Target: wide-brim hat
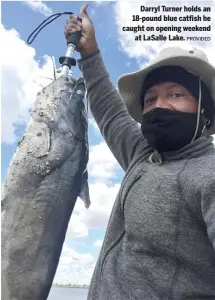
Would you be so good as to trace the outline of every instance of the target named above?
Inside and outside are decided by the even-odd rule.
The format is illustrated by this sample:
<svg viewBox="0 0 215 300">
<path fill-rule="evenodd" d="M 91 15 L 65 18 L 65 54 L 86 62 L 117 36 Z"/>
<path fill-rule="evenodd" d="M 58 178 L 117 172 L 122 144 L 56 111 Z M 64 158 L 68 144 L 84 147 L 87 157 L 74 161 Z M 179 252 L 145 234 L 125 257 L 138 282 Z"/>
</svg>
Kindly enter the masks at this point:
<svg viewBox="0 0 215 300">
<path fill-rule="evenodd" d="M 165 48 L 160 52 L 159 56 L 144 68 L 139 71 L 121 76 L 118 81 L 118 86 L 119 92 L 122 98 L 129 113 L 133 119 L 139 123 L 143 122 L 142 121 L 142 107 L 140 101 L 140 96 L 142 87 L 145 79 L 149 72 L 153 70 L 162 66 L 172 65 L 173 66 L 180 66 L 184 68 L 188 71 L 200 77 L 202 81 L 204 81 L 208 88 L 212 96 L 215 108 L 215 67 L 210 64 L 206 55 L 203 51 L 197 49 L 191 50 L 187 50 L 177 47 L 168 47 L 170 48 Z M 208 130 L 208 134 L 211 135 L 215 134 L 215 121 Z"/>
</svg>

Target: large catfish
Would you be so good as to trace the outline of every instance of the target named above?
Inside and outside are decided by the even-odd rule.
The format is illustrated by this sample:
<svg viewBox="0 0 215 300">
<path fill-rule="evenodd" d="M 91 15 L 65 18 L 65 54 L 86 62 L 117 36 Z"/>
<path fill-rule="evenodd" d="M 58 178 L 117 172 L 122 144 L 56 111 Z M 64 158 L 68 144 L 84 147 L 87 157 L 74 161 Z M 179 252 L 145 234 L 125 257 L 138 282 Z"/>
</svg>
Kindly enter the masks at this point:
<svg viewBox="0 0 215 300">
<path fill-rule="evenodd" d="M 85 84 L 81 77 L 77 81 L 69 76 L 62 75 L 39 93 L 32 110 L 32 118 L 22 139 L 19 143 L 15 154 L 8 169 L 2 202 L 2 300 L 45 300 L 48 296 L 59 261 L 69 221 L 78 196 L 84 200 L 86 208 L 90 205 L 89 193 L 87 179 L 88 146 L 87 125 L 87 113 L 84 101 L 85 93 Z"/>
</svg>

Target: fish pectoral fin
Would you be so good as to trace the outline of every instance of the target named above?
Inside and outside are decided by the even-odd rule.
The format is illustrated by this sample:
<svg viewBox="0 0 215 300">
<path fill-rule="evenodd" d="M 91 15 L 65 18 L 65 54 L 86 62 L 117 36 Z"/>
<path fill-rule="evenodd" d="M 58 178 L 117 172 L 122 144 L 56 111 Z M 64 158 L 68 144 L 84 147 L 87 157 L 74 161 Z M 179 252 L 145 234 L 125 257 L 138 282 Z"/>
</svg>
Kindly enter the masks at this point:
<svg viewBox="0 0 215 300">
<path fill-rule="evenodd" d="M 79 195 L 79 196 L 84 202 L 86 208 L 89 208 L 90 204 L 91 204 L 89 192 L 88 179 L 88 173 L 86 170 L 85 173 L 83 175 L 82 180 L 82 184 L 81 189 Z"/>
</svg>

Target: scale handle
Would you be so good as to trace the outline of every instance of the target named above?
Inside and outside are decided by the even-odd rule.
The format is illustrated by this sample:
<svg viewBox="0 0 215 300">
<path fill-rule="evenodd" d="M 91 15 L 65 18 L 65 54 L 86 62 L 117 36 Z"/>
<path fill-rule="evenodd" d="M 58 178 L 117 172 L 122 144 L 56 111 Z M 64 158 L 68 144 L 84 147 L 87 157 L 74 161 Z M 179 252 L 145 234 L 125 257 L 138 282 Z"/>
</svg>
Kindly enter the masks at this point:
<svg viewBox="0 0 215 300">
<path fill-rule="evenodd" d="M 77 31 L 73 33 L 68 36 L 67 41 L 67 45 L 71 43 L 71 44 L 75 45 L 76 49 L 77 47 L 77 46 L 80 40 L 81 35 L 81 31 Z M 82 22 L 82 19 L 78 17 L 78 21 L 81 22 Z"/>
</svg>

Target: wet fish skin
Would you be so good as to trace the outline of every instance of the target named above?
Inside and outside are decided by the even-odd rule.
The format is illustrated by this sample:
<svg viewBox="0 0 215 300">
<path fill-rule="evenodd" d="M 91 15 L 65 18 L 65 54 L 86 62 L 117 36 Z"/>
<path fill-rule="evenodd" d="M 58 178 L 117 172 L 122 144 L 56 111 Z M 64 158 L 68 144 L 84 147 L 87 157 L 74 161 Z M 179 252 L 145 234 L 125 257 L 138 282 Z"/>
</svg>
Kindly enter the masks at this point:
<svg viewBox="0 0 215 300">
<path fill-rule="evenodd" d="M 81 193 L 88 208 L 90 204 L 86 168 L 88 160 L 87 117 L 83 100 L 85 91 L 85 86 L 82 78 L 76 82 L 62 75 L 42 91 L 38 96 L 32 111 L 32 119 L 19 145 L 8 169 L 2 202 L 2 300 L 40 300 L 47 299 L 58 264 L 68 225 L 77 197 Z"/>
</svg>

